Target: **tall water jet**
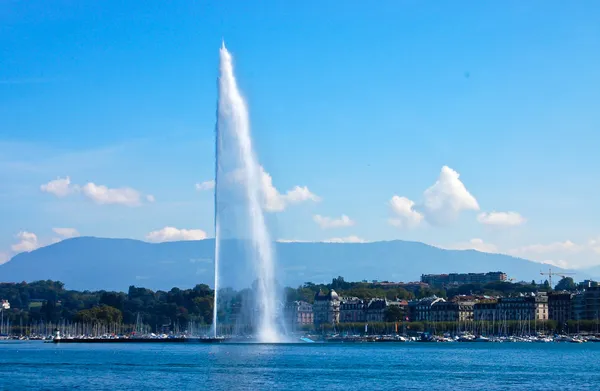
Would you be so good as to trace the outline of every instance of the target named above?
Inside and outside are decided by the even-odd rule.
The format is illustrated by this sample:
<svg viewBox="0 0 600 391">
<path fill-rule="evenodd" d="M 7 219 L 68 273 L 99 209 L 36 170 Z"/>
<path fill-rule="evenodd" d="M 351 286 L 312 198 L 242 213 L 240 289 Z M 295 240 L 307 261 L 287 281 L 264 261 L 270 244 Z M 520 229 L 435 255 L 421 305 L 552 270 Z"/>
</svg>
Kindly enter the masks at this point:
<svg viewBox="0 0 600 391">
<path fill-rule="evenodd" d="M 223 280 L 233 285 L 247 283 L 250 276 L 253 283 L 252 295 L 242 303 L 236 303 L 238 311 L 235 317 L 239 321 L 242 317 L 252 324 L 253 331 L 260 342 L 281 342 L 280 334 L 277 328 L 277 301 L 279 297 L 275 281 L 274 253 L 263 210 L 262 169 L 257 160 L 252 144 L 247 106 L 238 88 L 233 69 L 232 58 L 224 44 L 220 49 L 220 62 L 218 84 L 218 102 L 216 132 L 215 213 L 215 297 L 213 321 L 213 335 L 217 337 L 218 311 L 222 308 L 221 303 L 229 299 L 218 291 L 224 289 Z"/>
</svg>

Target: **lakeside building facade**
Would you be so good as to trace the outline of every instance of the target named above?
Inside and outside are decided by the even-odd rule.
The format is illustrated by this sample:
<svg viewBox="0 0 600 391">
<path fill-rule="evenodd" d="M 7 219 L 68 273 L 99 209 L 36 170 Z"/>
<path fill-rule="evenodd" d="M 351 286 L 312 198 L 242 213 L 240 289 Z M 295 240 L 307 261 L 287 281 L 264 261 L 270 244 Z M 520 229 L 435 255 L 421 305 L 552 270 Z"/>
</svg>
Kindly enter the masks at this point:
<svg viewBox="0 0 600 391">
<path fill-rule="evenodd" d="M 396 306 L 401 309 L 402 319 L 405 319 L 405 315 L 407 311 L 408 302 L 404 300 L 396 301 L 392 301 L 381 298 L 376 298 L 369 300 L 365 300 L 354 297 L 341 298 L 340 309 L 340 314 L 339 321 L 342 323 L 354 323 L 377 322 L 382 322 L 386 321 L 386 311 L 389 306 Z"/>
<path fill-rule="evenodd" d="M 486 284 L 492 282 L 507 281 L 508 277 L 505 273 L 498 271 L 499 272 L 477 273 L 461 273 L 439 274 L 423 274 L 421 277 L 421 282 L 433 286 L 441 287 L 456 286 L 467 284 Z"/>
<path fill-rule="evenodd" d="M 588 286 L 583 292 L 579 292 L 574 295 L 572 299 L 572 320 L 600 320 L 600 286 Z"/>
<path fill-rule="evenodd" d="M 549 319 L 549 313 L 548 296 L 543 293 L 524 295 L 513 297 L 502 297 L 495 300 L 491 299 L 482 301 L 474 304 L 473 309 L 473 320 L 478 321 L 521 321 L 532 320 L 545 321 Z"/>
<path fill-rule="evenodd" d="M 487 300 L 485 301 L 481 301 L 474 304 L 473 319 L 476 321 L 494 321 L 498 319 L 498 300 Z"/>
<path fill-rule="evenodd" d="M 367 318 L 368 301 L 354 297 L 350 297 L 343 300 L 340 305 L 340 322 L 351 323 L 361 323 L 365 322 Z"/>
<path fill-rule="evenodd" d="M 548 295 L 544 292 L 538 292 L 540 293 L 513 297 L 503 297 L 498 300 L 497 310 L 498 320 L 515 320 L 519 321 L 528 320 L 534 320 L 543 321 L 548 320 Z"/>
<path fill-rule="evenodd" d="M 409 307 L 409 321 L 431 321 L 431 309 L 433 305 L 439 302 L 445 302 L 445 300 L 434 295 L 433 296 L 414 301 L 409 302 L 408 309 Z"/>
<path fill-rule="evenodd" d="M 568 292 L 553 292 L 548 295 L 548 319 L 556 321 L 560 325 L 565 324 L 572 316 L 572 299 L 573 295 Z"/>
<path fill-rule="evenodd" d="M 441 301 L 441 300 L 431 305 L 429 313 L 429 320 L 433 322 L 457 322 L 455 321 L 463 322 L 472 321 L 475 302 L 469 301 Z"/>
<path fill-rule="evenodd" d="M 314 323 L 317 327 L 324 324 L 335 324 L 340 322 L 340 299 L 337 293 L 332 289 L 327 293 L 317 292 L 314 299 L 313 308 Z"/>
<path fill-rule="evenodd" d="M 285 304 L 284 309 L 284 317 L 286 325 L 294 331 L 302 328 L 302 327 L 310 325 L 311 327 L 314 323 L 314 314 L 312 305 L 304 301 L 293 301 Z"/>
<path fill-rule="evenodd" d="M 386 310 L 391 306 L 397 306 L 400 310 L 401 320 L 408 320 L 407 315 L 409 303 L 405 300 L 393 301 L 382 298 L 374 298 L 369 300 L 361 299 L 354 297 L 339 297 L 335 291 L 332 291 L 327 294 L 319 293 L 315 296 L 315 300 L 312 307 L 313 315 L 313 322 L 317 327 L 323 324 L 348 323 L 370 323 L 386 322 Z"/>
<path fill-rule="evenodd" d="M 370 300 L 368 305 L 366 314 L 367 322 L 383 322 L 385 319 L 385 311 L 388 305 L 388 301 L 385 299 L 381 299 L 375 298 Z"/>
</svg>

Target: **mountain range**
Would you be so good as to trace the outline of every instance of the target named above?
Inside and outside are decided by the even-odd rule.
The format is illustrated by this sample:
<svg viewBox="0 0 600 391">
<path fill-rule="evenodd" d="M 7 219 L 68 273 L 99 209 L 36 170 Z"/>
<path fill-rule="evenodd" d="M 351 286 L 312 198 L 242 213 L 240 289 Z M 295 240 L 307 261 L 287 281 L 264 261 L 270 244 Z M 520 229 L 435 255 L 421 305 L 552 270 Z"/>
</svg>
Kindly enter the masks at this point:
<svg viewBox="0 0 600 391">
<path fill-rule="evenodd" d="M 126 290 L 131 285 L 141 286 L 153 289 L 187 288 L 203 282 L 213 287 L 214 239 L 158 243 L 150 243 L 136 240 L 87 237 L 77 237 L 14 256 L 10 261 L 0 266 L 0 282 L 19 282 L 51 279 L 62 281 L 68 289 L 87 290 Z M 418 281 L 421 274 L 435 273 L 503 271 L 516 280 L 537 281 L 545 277 L 540 276 L 540 271 L 546 267 L 534 262 L 506 255 L 485 253 L 472 250 L 446 250 L 421 243 L 396 240 L 365 243 L 279 242 L 275 244 L 279 281 L 288 286 L 297 286 L 307 281 L 316 283 L 329 282 L 333 277 L 342 276 L 348 281 L 372 280 L 403 281 Z M 558 268 L 552 268 L 555 272 L 565 271 Z"/>
</svg>

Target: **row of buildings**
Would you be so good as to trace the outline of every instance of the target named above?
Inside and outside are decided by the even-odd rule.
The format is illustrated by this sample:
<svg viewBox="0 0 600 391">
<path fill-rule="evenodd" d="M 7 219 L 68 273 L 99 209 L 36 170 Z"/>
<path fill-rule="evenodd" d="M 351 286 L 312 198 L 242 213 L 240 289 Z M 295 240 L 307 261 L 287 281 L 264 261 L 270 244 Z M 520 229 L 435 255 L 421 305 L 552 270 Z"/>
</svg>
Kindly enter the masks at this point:
<svg viewBox="0 0 600 391">
<path fill-rule="evenodd" d="M 301 326 L 331 324 L 351 322 L 356 323 L 381 322 L 386 321 L 386 309 L 395 305 L 399 310 L 395 314 L 401 314 L 401 319 L 405 321 L 437 322 L 502 321 L 539 321 L 554 320 L 562 324 L 569 320 L 600 320 L 600 287 L 589 287 L 583 291 L 575 293 L 563 292 L 553 292 L 548 294 L 544 292 L 533 293 L 510 297 L 457 296 L 449 300 L 434 296 L 414 301 L 392 301 L 380 298 L 365 300 L 354 297 L 340 297 L 333 289 L 328 293 L 317 293 L 312 304 L 300 301 L 286 303 L 284 311 L 287 322 L 295 327 Z"/>
<path fill-rule="evenodd" d="M 421 282 L 435 287 L 449 287 L 470 284 L 485 284 L 495 282 L 509 281 L 506 273 L 498 271 L 499 272 L 477 273 L 460 273 L 438 274 L 423 274 L 421 277 Z"/>
<path fill-rule="evenodd" d="M 541 292 L 510 297 L 502 297 L 498 298 L 459 296 L 448 302 L 443 299 L 434 297 L 423 299 L 415 303 L 409 303 L 409 318 L 418 321 L 463 321 L 467 320 L 484 321 L 523 320 L 536 320 L 540 321 L 553 320 L 561 324 L 571 320 L 579 321 L 583 320 L 600 321 L 600 287 L 592 286 L 576 293 L 566 292 L 553 292 L 549 293 Z"/>
<path fill-rule="evenodd" d="M 458 296 L 449 301 L 434 296 L 414 302 L 409 303 L 409 319 L 416 321 L 439 322 L 472 321 L 514 321 L 535 320 L 544 321 L 549 319 L 549 308 L 548 295 L 541 293 L 524 294 L 514 297 L 503 297 L 499 298 L 468 296 Z"/>
<path fill-rule="evenodd" d="M 327 293 L 318 292 L 315 296 L 313 305 L 303 301 L 297 301 L 286 303 L 284 310 L 284 314 L 286 323 L 294 327 L 310 325 L 334 324 L 347 322 L 350 323 L 383 322 L 385 319 L 385 309 L 394 304 L 400 308 L 404 308 L 408 305 L 408 301 L 392 301 L 385 299 L 377 298 L 368 300 L 360 299 L 356 297 L 345 297 L 341 298 L 333 289 Z"/>
</svg>

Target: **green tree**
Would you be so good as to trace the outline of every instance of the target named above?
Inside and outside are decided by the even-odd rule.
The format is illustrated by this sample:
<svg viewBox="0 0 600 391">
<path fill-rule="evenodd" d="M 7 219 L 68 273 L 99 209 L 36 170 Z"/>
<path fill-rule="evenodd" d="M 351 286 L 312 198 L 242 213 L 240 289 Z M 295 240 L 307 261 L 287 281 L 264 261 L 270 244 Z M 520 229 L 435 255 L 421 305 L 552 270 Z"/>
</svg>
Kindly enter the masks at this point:
<svg viewBox="0 0 600 391">
<path fill-rule="evenodd" d="M 545 280 L 543 286 L 542 290 L 548 291 L 552 289 L 550 285 L 548 280 Z"/>
<path fill-rule="evenodd" d="M 197 284 L 193 289 L 194 294 L 201 297 L 209 296 L 213 296 L 214 292 L 213 291 L 208 285 L 204 284 Z"/>
<path fill-rule="evenodd" d="M 388 305 L 384 311 L 384 320 L 387 322 L 395 322 L 400 321 L 403 319 L 404 313 L 403 309 L 400 306 L 396 305 Z"/>
<path fill-rule="evenodd" d="M 569 291 L 573 291 L 577 289 L 577 285 L 571 277 L 563 277 L 557 284 L 554 289 L 558 291 L 560 290 Z"/>
<path fill-rule="evenodd" d="M 116 308 L 122 311 L 124 307 L 125 299 L 126 301 L 126 296 L 124 293 L 110 292 L 103 292 L 100 297 L 99 303 L 112 307 Z"/>
<path fill-rule="evenodd" d="M 334 278 L 333 277 L 331 285 L 330 283 L 330 288 L 336 290 L 341 290 L 348 289 L 352 284 L 345 281 L 343 277 L 341 276 L 336 277 L 338 278 Z"/>
<path fill-rule="evenodd" d="M 75 316 L 76 321 L 91 323 L 97 322 L 106 324 L 113 323 L 121 323 L 123 318 L 121 311 L 113 307 L 105 305 L 101 305 L 88 309 L 79 311 Z"/>
<path fill-rule="evenodd" d="M 197 297 L 193 299 L 193 311 L 189 311 L 199 316 L 203 322 L 208 324 L 212 323 L 213 309 L 213 299 L 209 297 Z"/>
</svg>

